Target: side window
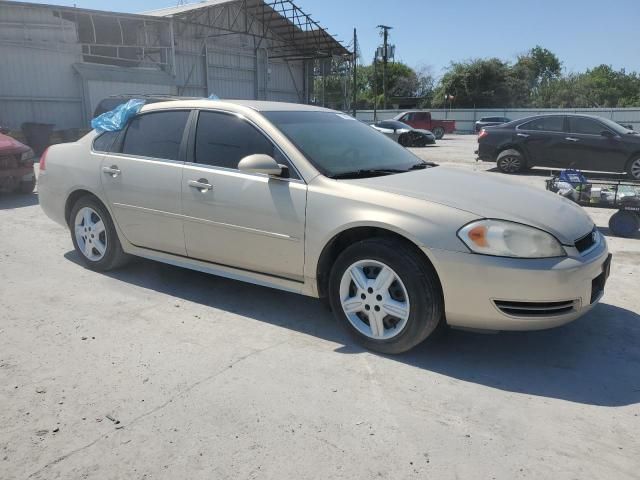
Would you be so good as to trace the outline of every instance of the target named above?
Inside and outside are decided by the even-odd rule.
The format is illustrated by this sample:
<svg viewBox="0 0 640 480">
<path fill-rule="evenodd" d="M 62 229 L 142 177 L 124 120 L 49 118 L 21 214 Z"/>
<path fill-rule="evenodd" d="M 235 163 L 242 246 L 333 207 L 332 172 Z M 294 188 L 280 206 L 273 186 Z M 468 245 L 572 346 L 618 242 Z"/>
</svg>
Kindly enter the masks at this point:
<svg viewBox="0 0 640 480">
<path fill-rule="evenodd" d="M 291 178 L 299 178 L 290 164 L 270 140 L 248 122 L 232 114 L 204 111 L 200 111 L 198 118 L 195 145 L 195 163 L 227 168 L 236 169 L 240 160 L 249 155 L 256 154 L 264 154 L 272 156 L 277 162 L 288 166 Z"/>
<path fill-rule="evenodd" d="M 557 132 L 564 132 L 564 116 L 552 116 L 550 117 L 544 117 L 537 119 L 531 121 L 526 123 L 519 126 L 519 129 L 524 130 L 544 131 Z"/>
<path fill-rule="evenodd" d="M 133 118 L 127 129 L 122 146 L 122 153 L 153 158 L 173 160 L 179 160 L 179 152 L 185 126 L 190 113 L 190 111 L 162 111 L 144 114 Z"/>
<path fill-rule="evenodd" d="M 427 121 L 429 116 L 429 114 L 427 113 L 416 113 L 415 116 L 414 120 L 421 121 Z"/>
<path fill-rule="evenodd" d="M 410 121 L 414 119 L 414 114 L 412 113 L 406 113 L 400 120 L 401 122 L 405 122 Z"/>
<path fill-rule="evenodd" d="M 581 117 L 569 117 L 570 132 L 579 134 L 600 135 L 604 130 L 608 130 L 601 123 L 596 121 L 592 119 Z"/>
<path fill-rule="evenodd" d="M 111 132 L 107 131 L 100 134 L 94 139 L 93 144 L 93 150 L 99 152 L 110 152 L 120 132 Z"/>
</svg>

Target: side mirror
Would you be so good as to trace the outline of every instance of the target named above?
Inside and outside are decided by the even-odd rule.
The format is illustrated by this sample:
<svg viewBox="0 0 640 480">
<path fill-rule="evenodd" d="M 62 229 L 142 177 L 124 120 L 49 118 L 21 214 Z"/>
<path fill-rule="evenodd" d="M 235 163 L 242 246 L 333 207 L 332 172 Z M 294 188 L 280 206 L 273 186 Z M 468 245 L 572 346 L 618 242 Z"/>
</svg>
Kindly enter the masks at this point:
<svg viewBox="0 0 640 480">
<path fill-rule="evenodd" d="M 253 154 L 255 155 L 250 155 L 242 159 L 238 164 L 238 169 L 245 172 L 252 173 L 259 173 L 273 176 L 284 177 L 288 171 L 288 167 L 280 165 L 270 156 L 265 154 Z"/>
<path fill-rule="evenodd" d="M 601 132 L 601 135 L 607 138 L 613 138 L 614 136 L 614 135 L 611 131 L 605 130 Z"/>
</svg>

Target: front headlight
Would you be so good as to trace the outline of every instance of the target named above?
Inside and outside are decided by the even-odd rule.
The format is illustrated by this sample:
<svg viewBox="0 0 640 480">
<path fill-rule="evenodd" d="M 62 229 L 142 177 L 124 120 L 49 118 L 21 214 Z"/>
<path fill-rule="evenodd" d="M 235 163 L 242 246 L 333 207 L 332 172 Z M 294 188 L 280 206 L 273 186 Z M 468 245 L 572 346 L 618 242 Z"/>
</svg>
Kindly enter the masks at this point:
<svg viewBox="0 0 640 480">
<path fill-rule="evenodd" d="M 21 156 L 21 162 L 22 162 L 33 159 L 34 157 L 34 153 L 32 149 L 30 149 L 27 151 L 22 153 Z"/>
<path fill-rule="evenodd" d="M 550 234 L 536 228 L 512 222 L 499 220 L 491 220 L 487 219 L 469 223 L 458 231 L 458 236 L 473 253 L 505 257 L 528 258 L 545 258 L 566 256 L 566 252 L 558 240 Z"/>
</svg>

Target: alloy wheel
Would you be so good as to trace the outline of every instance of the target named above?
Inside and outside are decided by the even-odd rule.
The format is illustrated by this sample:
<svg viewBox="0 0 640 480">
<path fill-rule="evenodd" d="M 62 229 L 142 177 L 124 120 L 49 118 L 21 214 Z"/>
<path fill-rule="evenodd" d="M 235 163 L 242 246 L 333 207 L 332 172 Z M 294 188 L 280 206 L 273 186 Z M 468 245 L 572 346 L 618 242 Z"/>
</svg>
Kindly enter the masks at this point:
<svg viewBox="0 0 640 480">
<path fill-rule="evenodd" d="M 104 257 L 107 247 L 107 238 L 106 229 L 103 221 L 97 212 L 93 209 L 89 207 L 82 207 L 77 213 L 75 218 L 74 227 L 75 238 L 79 249 L 86 258 L 91 261 L 99 261 Z"/>
<path fill-rule="evenodd" d="M 510 173 L 515 173 L 521 169 L 521 159 L 518 157 L 509 155 L 504 157 L 500 161 L 500 168 L 504 171 Z"/>
<path fill-rule="evenodd" d="M 381 262 L 373 260 L 360 260 L 345 270 L 340 283 L 340 300 L 344 312 L 352 326 L 365 336 L 377 340 L 388 340 L 400 334 L 406 325 L 410 314 L 410 306 L 408 293 L 400 277 L 388 266 Z"/>
<path fill-rule="evenodd" d="M 636 158 L 631 164 L 630 169 L 630 173 L 633 178 L 636 179 L 640 180 L 640 158 Z"/>
</svg>

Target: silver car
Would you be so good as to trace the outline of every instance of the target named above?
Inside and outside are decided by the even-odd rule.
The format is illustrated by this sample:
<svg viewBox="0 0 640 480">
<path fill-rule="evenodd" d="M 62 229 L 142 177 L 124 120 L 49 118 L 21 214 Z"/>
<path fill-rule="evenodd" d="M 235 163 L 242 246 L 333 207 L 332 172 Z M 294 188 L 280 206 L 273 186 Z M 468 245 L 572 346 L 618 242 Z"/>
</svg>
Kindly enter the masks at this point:
<svg viewBox="0 0 640 480">
<path fill-rule="evenodd" d="M 554 194 L 513 183 L 501 177 L 426 164 L 401 146 L 343 113 L 315 107 L 272 102 L 192 100 L 147 104 L 121 132 L 90 133 L 77 142 L 52 146 L 42 158 L 39 181 L 40 204 L 47 215 L 70 231 L 74 248 L 88 268 L 102 272 L 122 265 L 132 255 L 324 299 L 347 330 L 367 348 L 395 354 L 410 349 L 444 326 L 497 330 L 524 330 L 549 328 L 570 322 L 591 309 L 602 296 L 610 262 L 606 242 L 582 208 Z"/>
</svg>

